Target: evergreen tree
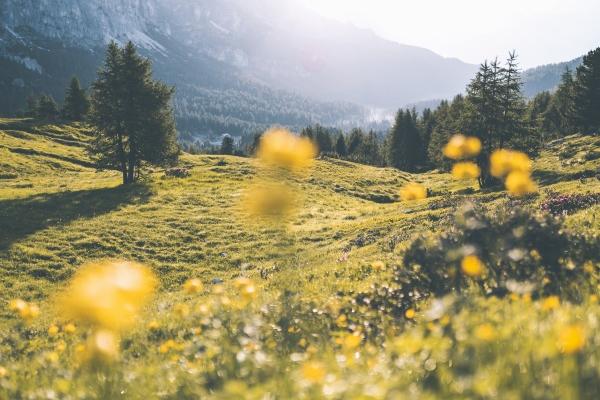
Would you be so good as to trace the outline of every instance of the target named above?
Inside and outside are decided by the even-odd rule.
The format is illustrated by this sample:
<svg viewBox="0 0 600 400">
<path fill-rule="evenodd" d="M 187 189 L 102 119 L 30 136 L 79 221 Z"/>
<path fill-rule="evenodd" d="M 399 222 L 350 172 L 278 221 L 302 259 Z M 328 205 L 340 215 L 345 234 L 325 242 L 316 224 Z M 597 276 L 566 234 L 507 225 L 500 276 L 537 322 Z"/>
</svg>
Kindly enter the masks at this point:
<svg viewBox="0 0 600 400">
<path fill-rule="evenodd" d="M 90 108 L 90 103 L 88 98 L 84 89 L 81 88 L 78 78 L 74 76 L 71 80 L 70 84 L 66 91 L 65 99 L 62 112 L 64 117 L 67 119 L 75 121 L 82 121 L 88 113 Z"/>
<path fill-rule="evenodd" d="M 108 47 L 104 64 L 98 74 L 97 80 L 93 83 L 91 101 L 93 109 L 89 119 L 95 127 L 96 139 L 91 151 L 98 156 L 99 165 L 116 167 L 121 170 L 124 184 L 135 183 L 142 161 L 154 164 L 163 164 L 176 161 L 179 153 L 172 109 L 170 104 L 174 89 L 154 80 L 150 61 L 138 55 L 134 45 L 130 41 L 123 49 L 113 42 Z"/>
<path fill-rule="evenodd" d="M 421 162 L 425 164 L 429 163 L 428 150 L 431 139 L 432 134 L 436 124 L 435 116 L 433 111 L 429 108 L 426 108 L 423 112 L 418 125 L 421 138 L 422 146 Z"/>
<path fill-rule="evenodd" d="M 567 67 L 561 78 L 561 82 L 552 98 L 552 103 L 550 107 L 549 114 L 553 114 L 557 120 L 557 128 L 559 133 L 563 135 L 571 134 L 575 132 L 577 123 L 576 119 L 575 104 L 575 81 L 572 73 Z"/>
<path fill-rule="evenodd" d="M 364 138 L 364 134 L 360 128 L 355 128 L 351 130 L 348 141 L 347 152 L 348 156 L 356 153 L 362 144 Z"/>
<path fill-rule="evenodd" d="M 232 155 L 234 151 L 234 142 L 233 138 L 229 135 L 224 135 L 222 141 L 220 152 L 221 154 L 228 155 Z"/>
<path fill-rule="evenodd" d="M 39 105 L 39 101 L 38 100 L 35 96 L 31 95 L 27 97 L 26 105 L 27 103 L 27 108 L 25 114 L 25 115 L 29 117 L 37 117 L 37 113 Z"/>
<path fill-rule="evenodd" d="M 596 133 L 600 132 L 600 47 L 590 52 L 583 58 L 583 63 L 577 69 L 576 78 L 574 105 L 578 123 L 584 133 Z"/>
<path fill-rule="evenodd" d="M 58 119 L 59 113 L 58 106 L 53 97 L 49 95 L 44 94 L 39 97 L 37 106 L 36 115 L 38 118 L 52 121 Z"/>
<path fill-rule="evenodd" d="M 339 134 L 336 141 L 335 148 L 335 152 L 341 157 L 345 157 L 347 154 L 347 149 L 346 142 L 345 138 L 343 134 Z"/>
<path fill-rule="evenodd" d="M 416 115 L 409 110 L 405 111 L 401 109 L 397 113 L 394 125 L 388 135 L 387 146 L 387 155 L 389 165 L 401 170 L 408 171 L 415 171 L 418 164 L 421 158 L 421 153 L 422 149 L 421 140 L 418 129 L 416 125 Z"/>
</svg>

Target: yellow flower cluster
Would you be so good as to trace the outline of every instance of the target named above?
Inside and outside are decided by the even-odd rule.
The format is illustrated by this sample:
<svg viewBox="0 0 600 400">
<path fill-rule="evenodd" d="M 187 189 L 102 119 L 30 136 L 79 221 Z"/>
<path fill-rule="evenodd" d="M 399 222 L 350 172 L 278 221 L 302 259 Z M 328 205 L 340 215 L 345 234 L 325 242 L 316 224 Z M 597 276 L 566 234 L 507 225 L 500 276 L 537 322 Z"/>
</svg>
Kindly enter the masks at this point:
<svg viewBox="0 0 600 400">
<path fill-rule="evenodd" d="M 302 138 L 297 136 L 285 129 L 280 128 L 276 128 L 268 131 L 262 136 L 257 154 L 258 158 L 262 161 L 270 165 L 276 166 L 291 170 L 300 169 L 310 166 L 317 153 L 317 149 L 311 140 L 307 138 Z"/>
<path fill-rule="evenodd" d="M 490 171 L 493 176 L 499 178 L 505 178 L 505 184 L 506 188 L 511 195 L 518 196 L 522 196 L 537 191 L 537 187 L 531 178 L 532 163 L 528 156 L 521 152 L 501 149 L 494 152 L 490 159 L 491 166 Z"/>
<path fill-rule="evenodd" d="M 156 280 L 152 273 L 144 266 L 137 263 L 125 261 L 104 261 L 83 266 L 74 278 L 62 298 L 61 305 L 64 312 L 67 317 L 84 322 L 94 327 L 112 330 L 120 330 L 133 324 L 138 313 L 153 292 L 156 285 Z"/>
<path fill-rule="evenodd" d="M 453 136 L 443 150 L 443 154 L 448 158 L 455 160 L 463 160 L 475 157 L 480 153 L 482 145 L 480 140 L 475 137 L 468 137 L 458 134 Z M 468 161 L 463 161 L 455 164 L 453 167 L 451 172 L 454 178 L 462 180 L 473 179 L 478 178 L 482 172 L 476 163 Z"/>
<path fill-rule="evenodd" d="M 195 294 L 201 292 L 203 289 L 203 285 L 200 279 L 194 278 L 195 279 L 190 279 L 185 282 L 183 286 L 183 289 L 185 293 L 191 294 Z"/>
<path fill-rule="evenodd" d="M 468 159 L 476 156 L 480 153 L 482 145 L 480 140 L 475 137 L 467 137 L 461 134 L 458 134 L 453 136 L 443 150 L 443 154 L 448 158 L 455 160 Z"/>
<path fill-rule="evenodd" d="M 414 182 L 410 182 L 400 189 L 400 196 L 403 201 L 410 201 L 424 199 L 427 197 L 427 189 L 422 185 Z"/>
<path fill-rule="evenodd" d="M 37 305 L 27 302 L 21 299 L 16 299 L 9 302 L 9 309 L 21 317 L 24 321 L 28 322 L 39 315 L 39 309 Z"/>
</svg>

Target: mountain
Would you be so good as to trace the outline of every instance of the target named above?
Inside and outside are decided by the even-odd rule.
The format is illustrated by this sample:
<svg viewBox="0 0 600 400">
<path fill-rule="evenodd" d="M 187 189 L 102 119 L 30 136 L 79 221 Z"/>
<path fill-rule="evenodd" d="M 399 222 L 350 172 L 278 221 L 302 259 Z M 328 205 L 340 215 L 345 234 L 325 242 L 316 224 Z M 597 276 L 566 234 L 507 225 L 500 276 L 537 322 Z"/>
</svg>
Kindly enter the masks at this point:
<svg viewBox="0 0 600 400">
<path fill-rule="evenodd" d="M 580 57 L 573 60 L 566 62 L 544 65 L 524 71 L 522 75 L 523 83 L 523 90 L 525 95 L 530 98 L 543 91 L 552 91 L 557 88 L 561 80 L 561 77 L 568 67 L 570 71 L 574 72 L 578 66 L 582 63 L 584 57 Z"/>
<path fill-rule="evenodd" d="M 276 123 L 297 127 L 316 122 L 331 125 L 349 125 L 367 122 L 371 114 L 367 108 L 395 108 L 407 103 L 433 98 L 444 98 L 461 91 L 476 70 L 476 66 L 445 58 L 425 49 L 403 45 L 379 38 L 372 32 L 323 18 L 299 5 L 294 1 L 256 0 L 0 0 L 0 88 L 9 95 L 0 100 L 0 112 L 13 112 L 22 107 L 28 95 L 46 90 L 59 99 L 71 75 L 78 74 L 85 84 L 90 84 L 102 59 L 105 45 L 112 39 L 122 43 L 130 39 L 139 46 L 142 53 L 153 60 L 158 77 L 177 87 L 175 107 L 180 129 L 193 133 L 223 133 L 244 134 Z"/>
</svg>

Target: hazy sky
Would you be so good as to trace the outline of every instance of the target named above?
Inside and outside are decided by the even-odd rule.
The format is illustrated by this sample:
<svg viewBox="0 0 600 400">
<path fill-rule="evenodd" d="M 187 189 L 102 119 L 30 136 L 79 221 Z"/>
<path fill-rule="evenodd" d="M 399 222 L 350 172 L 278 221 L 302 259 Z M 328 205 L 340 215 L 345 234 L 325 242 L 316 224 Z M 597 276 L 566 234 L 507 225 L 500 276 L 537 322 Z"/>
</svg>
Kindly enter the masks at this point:
<svg viewBox="0 0 600 400">
<path fill-rule="evenodd" d="M 498 0 L 493 2 L 488 0 L 301 0 L 323 15 L 372 29 L 381 36 L 398 42 L 427 48 L 447 57 L 455 57 L 474 64 L 496 56 L 504 57 L 511 49 L 517 49 L 522 67 L 527 67 L 573 59 L 600 45 L 600 0 Z"/>
</svg>

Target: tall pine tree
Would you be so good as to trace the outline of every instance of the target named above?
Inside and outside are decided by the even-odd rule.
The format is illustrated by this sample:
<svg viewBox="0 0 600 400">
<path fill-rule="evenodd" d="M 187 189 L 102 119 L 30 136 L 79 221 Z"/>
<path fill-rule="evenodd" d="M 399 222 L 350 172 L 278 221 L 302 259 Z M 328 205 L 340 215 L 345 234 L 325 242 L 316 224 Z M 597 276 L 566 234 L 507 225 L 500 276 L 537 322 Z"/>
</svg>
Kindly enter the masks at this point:
<svg viewBox="0 0 600 400">
<path fill-rule="evenodd" d="M 112 166 L 121 169 L 124 184 L 130 184 L 136 181 L 142 162 L 161 164 L 173 162 L 177 159 L 179 152 L 172 109 L 170 104 L 174 89 L 154 80 L 150 61 L 138 55 L 134 45 L 130 41 L 123 49 L 113 42 L 108 47 L 105 62 L 92 86 L 92 93 L 91 97 L 92 109 L 90 120 L 96 129 L 96 138 L 92 151 L 97 155 L 100 166 Z"/>
<path fill-rule="evenodd" d="M 600 47 L 584 56 L 583 63 L 577 69 L 574 101 L 574 105 L 579 125 L 584 133 L 596 133 L 600 132 Z"/>
<path fill-rule="evenodd" d="M 69 86 L 66 91 L 64 103 L 62 112 L 65 119 L 76 121 L 82 121 L 88 113 L 90 108 L 90 102 L 84 89 L 82 89 L 78 78 L 74 76 L 71 80 Z"/>
<path fill-rule="evenodd" d="M 387 142 L 387 156 L 389 165 L 401 170 L 408 171 L 415 171 L 421 159 L 422 146 L 416 119 L 416 114 L 408 110 L 405 111 L 401 109 L 396 116 L 394 125 L 388 135 Z"/>
</svg>

